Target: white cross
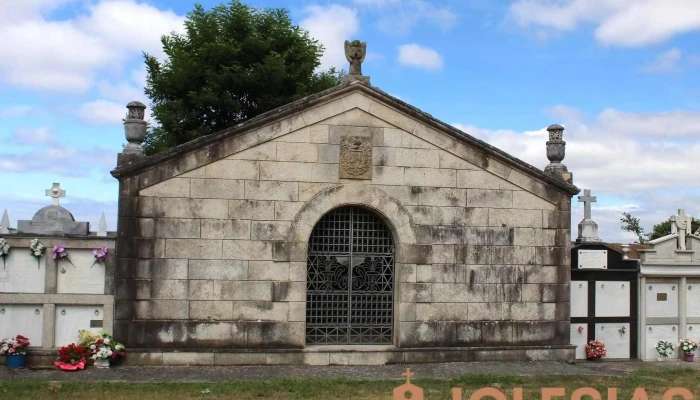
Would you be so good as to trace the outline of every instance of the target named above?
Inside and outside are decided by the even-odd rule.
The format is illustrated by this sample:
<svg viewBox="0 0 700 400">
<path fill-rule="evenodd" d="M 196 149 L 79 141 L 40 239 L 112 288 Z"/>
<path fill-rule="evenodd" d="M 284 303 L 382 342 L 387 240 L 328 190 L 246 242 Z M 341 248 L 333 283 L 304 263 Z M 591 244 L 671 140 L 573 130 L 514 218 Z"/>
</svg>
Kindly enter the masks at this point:
<svg viewBox="0 0 700 400">
<path fill-rule="evenodd" d="M 53 183 L 53 184 L 52 188 L 48 189 L 45 191 L 45 195 L 51 197 L 52 199 L 52 205 L 59 205 L 59 199 L 66 196 L 66 192 L 60 188 L 60 183 Z"/>
<path fill-rule="evenodd" d="M 584 196 L 578 196 L 578 201 L 584 203 L 584 219 L 591 219 L 591 203 L 593 202 L 597 202 L 597 200 L 595 196 L 591 196 L 591 190 L 589 189 L 585 189 L 584 192 Z"/>
<path fill-rule="evenodd" d="M 685 209 L 678 209 L 678 215 L 673 215 L 670 219 L 672 222 L 672 233 L 678 233 L 678 249 L 682 250 L 686 250 L 685 241 L 686 235 L 690 229 L 692 217 L 685 215 Z"/>
</svg>

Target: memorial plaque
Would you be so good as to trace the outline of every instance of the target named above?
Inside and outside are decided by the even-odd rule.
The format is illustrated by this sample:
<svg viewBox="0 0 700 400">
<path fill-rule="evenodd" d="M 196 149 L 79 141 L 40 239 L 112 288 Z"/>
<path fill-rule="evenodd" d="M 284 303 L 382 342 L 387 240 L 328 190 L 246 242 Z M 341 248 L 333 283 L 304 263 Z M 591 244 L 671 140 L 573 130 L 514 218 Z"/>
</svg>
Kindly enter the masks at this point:
<svg viewBox="0 0 700 400">
<path fill-rule="evenodd" d="M 31 347 L 41 347 L 42 343 L 43 319 L 43 305 L 6 305 L 0 304 L 0 339 L 5 338 L 16 337 L 17 334 L 21 334 L 29 339 Z"/>
<path fill-rule="evenodd" d="M 78 330 L 88 330 L 95 333 L 101 332 L 102 327 L 93 327 L 94 321 L 103 319 L 103 306 L 81 306 L 57 305 L 55 317 L 55 346 L 59 347 L 78 341 Z"/>
<path fill-rule="evenodd" d="M 646 337 L 646 342 L 644 358 L 653 360 L 657 359 L 658 353 L 655 348 L 655 345 L 661 340 L 671 342 L 674 346 L 674 350 L 669 357 L 670 360 L 678 357 L 677 346 L 679 339 L 678 325 L 648 325 L 644 333 Z"/>
<path fill-rule="evenodd" d="M 596 300 L 595 308 L 597 317 L 626 317 L 630 316 L 630 282 L 622 281 L 600 281 L 595 282 Z"/>
<path fill-rule="evenodd" d="M 104 294 L 105 290 L 105 265 L 102 263 L 94 263 L 94 256 L 91 250 L 79 249 L 67 249 L 69 261 L 65 259 L 60 260 L 58 264 L 57 279 L 57 293 L 86 294 Z"/>
<path fill-rule="evenodd" d="M 602 323 L 595 325 L 595 338 L 605 343 L 606 351 L 605 359 L 626 359 L 630 358 L 630 341 L 631 337 L 634 333 L 630 332 L 630 328 L 629 323 Z"/>
<path fill-rule="evenodd" d="M 578 250 L 578 268 L 583 269 L 607 269 L 608 263 L 606 250 Z"/>
<path fill-rule="evenodd" d="M 642 288 L 646 296 L 646 317 L 662 317 L 671 318 L 679 316 L 679 298 L 678 294 L 679 290 L 679 283 L 654 282 L 647 283 L 646 287 Z"/>
<path fill-rule="evenodd" d="M 587 358 L 585 350 L 585 346 L 587 342 L 587 337 L 588 333 L 587 324 L 570 324 L 570 343 L 576 346 L 575 355 L 575 359 L 585 359 Z M 578 331 L 580 326 L 583 330 Z"/>
<path fill-rule="evenodd" d="M 588 281 L 571 281 L 571 311 L 570 315 L 572 318 L 579 317 L 588 317 Z"/>
</svg>

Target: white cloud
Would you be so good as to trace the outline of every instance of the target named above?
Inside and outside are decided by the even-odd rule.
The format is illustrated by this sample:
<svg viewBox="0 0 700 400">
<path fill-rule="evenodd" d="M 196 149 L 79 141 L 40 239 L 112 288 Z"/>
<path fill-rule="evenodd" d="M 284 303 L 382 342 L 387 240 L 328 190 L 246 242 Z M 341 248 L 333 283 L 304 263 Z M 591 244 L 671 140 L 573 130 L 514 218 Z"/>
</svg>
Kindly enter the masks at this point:
<svg viewBox="0 0 700 400">
<path fill-rule="evenodd" d="M 675 48 L 673 48 L 665 52 L 660 53 L 654 61 L 648 65 L 643 68 L 643 72 L 654 73 L 665 73 L 674 72 L 678 71 L 680 67 L 679 64 L 681 60 L 682 56 L 681 51 Z"/>
<path fill-rule="evenodd" d="M 33 129 L 21 128 L 16 130 L 11 136 L 11 141 L 16 144 L 25 146 L 26 145 L 49 145 L 55 143 L 55 132 L 48 127 L 44 126 Z"/>
<path fill-rule="evenodd" d="M 398 59 L 399 63 L 407 66 L 420 68 L 430 70 L 440 70 L 443 66 L 443 60 L 441 55 L 436 51 L 430 48 L 421 46 L 417 44 L 413 43 L 400 46 L 398 50 Z"/>
<path fill-rule="evenodd" d="M 13 106 L 0 110 L 0 117 L 16 117 L 28 115 L 34 111 L 34 108 L 30 106 L 18 105 L 17 106 Z"/>
<path fill-rule="evenodd" d="M 95 76 L 100 72 L 118 72 L 124 62 L 140 56 L 142 51 L 162 56 L 160 37 L 174 30 L 182 31 L 184 18 L 170 11 L 162 11 L 146 4 L 137 3 L 133 0 L 110 0 L 98 2 L 81 9 L 83 13 L 71 19 L 51 20 L 46 15 L 50 4 L 54 9 L 71 0 L 54 1 L 34 0 L 27 2 L 13 2 L 11 18 L 0 24 L 0 52 L 3 56 L 0 60 L 0 73 L 9 84 L 33 89 L 80 93 L 87 91 L 95 83 Z"/>
<path fill-rule="evenodd" d="M 378 24 L 379 28 L 386 33 L 394 35 L 405 35 L 409 33 L 414 26 L 424 21 L 429 23 L 446 32 L 457 24 L 457 15 L 450 8 L 436 6 L 425 0 L 353 0 L 356 5 L 365 7 L 372 11 L 376 11 L 380 13 Z"/>
<path fill-rule="evenodd" d="M 344 44 L 345 40 L 353 40 L 351 37 L 356 34 L 359 28 L 359 21 L 356 10 L 351 8 L 335 4 L 327 6 L 322 6 L 314 5 L 306 8 L 306 17 L 300 22 L 299 26 L 308 31 L 311 37 L 322 43 L 325 49 L 324 53 L 321 59 L 321 64 L 319 68 L 323 70 L 333 67 L 339 68 L 347 70 L 348 63 L 345 57 Z"/>
<path fill-rule="evenodd" d="M 81 119 L 89 123 L 98 125 L 119 124 L 126 115 L 127 114 L 126 103 L 118 103 L 106 100 L 98 100 L 85 103 L 79 108 L 78 115 Z"/>
<path fill-rule="evenodd" d="M 97 147 L 90 149 L 80 149 L 73 147 L 59 145 L 61 146 L 38 146 L 28 152 L 20 154 L 6 153 L 0 153 L 0 172 L 23 173 L 35 173 L 39 171 L 46 174 L 56 174 L 71 177 L 87 177 L 93 169 L 102 167 L 100 173 L 106 173 L 109 168 L 114 166 L 115 159 L 114 150 Z"/>
<path fill-rule="evenodd" d="M 700 112 L 674 111 L 655 113 L 629 113 L 611 109 L 605 110 L 592 118 L 585 118 L 580 111 L 563 105 L 546 110 L 546 114 L 559 114 L 561 119 L 552 122 L 561 122 L 565 126 L 566 156 L 563 162 L 573 174 L 575 185 L 582 189 L 589 187 L 598 198 L 593 217 L 600 227 L 603 240 L 623 240 L 625 234 L 620 229 L 620 218 L 623 211 L 634 210 L 633 214 L 641 218 L 647 230 L 653 225 L 666 219 L 679 208 L 684 208 L 700 218 L 700 170 L 697 166 L 696 156 L 700 151 L 700 142 L 684 140 L 696 137 L 700 129 Z M 546 157 L 545 144 L 547 137 L 544 127 L 526 133 L 509 130 L 491 130 L 460 124 L 453 124 L 459 129 L 480 139 L 542 170 L 549 162 Z M 574 197 L 572 217 L 574 239 L 577 225 L 582 218 L 580 207 Z"/>
<path fill-rule="evenodd" d="M 622 46 L 642 46 L 664 42 L 674 36 L 700 29 L 700 3 L 696 0 L 674 0 L 670 1 L 656 0 L 517 0 L 509 7 L 509 17 L 522 27 L 533 27 L 555 32 L 573 31 L 583 24 L 593 24 L 595 28 L 595 38 L 603 44 Z"/>
</svg>

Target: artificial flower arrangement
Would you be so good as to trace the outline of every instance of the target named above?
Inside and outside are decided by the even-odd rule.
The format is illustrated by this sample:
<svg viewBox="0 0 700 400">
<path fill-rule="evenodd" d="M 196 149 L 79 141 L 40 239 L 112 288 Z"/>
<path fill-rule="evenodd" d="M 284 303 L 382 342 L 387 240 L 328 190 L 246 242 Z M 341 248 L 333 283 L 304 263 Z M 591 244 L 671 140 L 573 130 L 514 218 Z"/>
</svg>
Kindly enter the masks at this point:
<svg viewBox="0 0 700 400">
<path fill-rule="evenodd" d="M 5 260 L 6 258 L 9 254 L 10 246 L 8 242 L 3 238 L 0 238 L 0 257 L 2 257 L 3 261 L 3 269 L 5 269 Z"/>
<path fill-rule="evenodd" d="M 38 266 L 40 269 L 40 260 L 43 255 L 45 251 L 45 246 L 37 239 L 33 239 L 30 243 L 30 251 L 31 255 L 35 257 L 37 260 Z"/>
<path fill-rule="evenodd" d="M 619 333 L 624 334 L 626 332 L 626 328 L 627 327 L 623 326 L 618 330 Z"/>
<path fill-rule="evenodd" d="M 695 351 L 698 347 L 698 343 L 692 340 L 686 338 L 686 339 L 681 340 L 679 343 L 679 349 L 683 350 L 686 353 L 691 353 Z"/>
<path fill-rule="evenodd" d="M 598 340 L 592 340 L 585 345 L 586 354 L 588 359 L 599 359 L 606 355 L 606 351 L 604 343 Z"/>
<path fill-rule="evenodd" d="M 584 331 L 584 327 L 583 326 L 579 326 L 578 328 L 578 332 L 582 332 Z"/>
<path fill-rule="evenodd" d="M 27 347 L 31 346 L 29 340 L 26 336 L 18 335 L 14 338 L 3 339 L 0 343 L 0 355 L 26 355 Z"/>
<path fill-rule="evenodd" d="M 89 347 L 90 358 L 95 361 L 95 365 L 109 366 L 110 363 L 115 361 L 120 358 L 125 356 L 125 349 L 124 345 L 115 341 L 107 332 L 103 331 L 99 336 L 99 338 L 90 344 Z"/>
<path fill-rule="evenodd" d="M 68 258 L 68 254 L 64 246 L 58 245 L 54 245 L 52 257 L 57 263 L 59 259 L 65 258 L 69 262 L 75 267 L 71 260 Z"/>
<path fill-rule="evenodd" d="M 665 341 L 659 341 L 655 346 L 655 348 L 661 358 L 668 358 L 673 350 L 673 345 L 671 342 Z"/>
<path fill-rule="evenodd" d="M 106 261 L 109 251 L 106 247 L 102 247 L 102 248 L 93 249 L 94 261 L 90 268 L 96 264 L 97 263 L 103 263 Z"/>
<path fill-rule="evenodd" d="M 58 350 L 59 356 L 58 360 L 54 362 L 54 365 L 65 371 L 70 371 L 81 370 L 85 368 L 86 360 L 86 351 L 84 347 L 72 343 L 62 347 Z"/>
</svg>

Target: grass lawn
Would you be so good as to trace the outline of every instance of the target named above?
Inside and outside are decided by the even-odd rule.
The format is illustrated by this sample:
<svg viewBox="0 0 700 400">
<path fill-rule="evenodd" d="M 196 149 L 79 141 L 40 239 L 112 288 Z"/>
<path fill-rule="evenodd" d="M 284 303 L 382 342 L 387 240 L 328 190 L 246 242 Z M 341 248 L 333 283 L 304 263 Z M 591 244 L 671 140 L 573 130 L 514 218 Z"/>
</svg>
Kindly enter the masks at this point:
<svg viewBox="0 0 700 400">
<path fill-rule="evenodd" d="M 236 400 L 299 399 L 322 400 L 339 399 L 376 400 L 391 400 L 393 389 L 403 382 L 397 381 L 324 380 L 295 380 L 251 381 L 220 383 L 176 383 L 154 384 L 104 383 L 77 383 L 63 382 L 56 384 L 45 382 L 21 381 L 0 382 L 0 399 L 75 399 L 100 399 L 232 399 Z M 608 400 L 607 388 L 618 388 L 617 400 L 631 399 L 635 388 L 645 388 L 649 399 L 662 399 L 667 388 L 682 387 L 691 391 L 694 399 L 700 399 L 700 371 L 687 369 L 671 370 L 639 370 L 628 376 L 619 378 L 580 376 L 527 376 L 470 375 L 459 379 L 444 380 L 430 379 L 415 379 L 411 381 L 424 389 L 424 399 L 452 399 L 451 389 L 457 387 L 463 390 L 462 399 L 468 400 L 473 392 L 484 387 L 495 387 L 505 393 L 508 400 L 513 399 L 513 388 L 523 388 L 523 399 L 540 399 L 542 387 L 566 387 L 566 397 L 553 397 L 554 400 L 570 399 L 574 390 L 583 387 L 591 387 L 599 390 L 603 400 Z M 583 400 L 592 400 L 591 396 L 583 396 Z M 683 399 L 679 395 L 674 399 Z"/>
</svg>

